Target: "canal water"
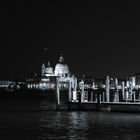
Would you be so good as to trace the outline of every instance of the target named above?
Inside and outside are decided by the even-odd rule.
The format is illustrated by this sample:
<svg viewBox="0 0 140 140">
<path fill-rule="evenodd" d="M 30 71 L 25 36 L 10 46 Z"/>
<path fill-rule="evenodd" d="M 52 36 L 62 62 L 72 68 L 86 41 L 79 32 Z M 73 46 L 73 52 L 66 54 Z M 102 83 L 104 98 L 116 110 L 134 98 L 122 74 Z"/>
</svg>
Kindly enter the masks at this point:
<svg viewBox="0 0 140 140">
<path fill-rule="evenodd" d="M 39 100 L 33 101 L 29 101 L 24 100 L 19 102 L 13 101 L 12 103 L 9 101 L 1 101 L 0 106 L 1 104 L 0 111 L 0 140 L 12 140 L 10 139 L 19 140 L 66 140 L 64 139 L 73 140 L 129 140 L 140 140 L 140 114 L 107 112 L 82 111 L 40 111 L 38 110 L 40 102 Z M 8 110 L 9 106 L 14 106 L 12 107 Z M 12 109 L 15 108 L 17 109 Z"/>
</svg>

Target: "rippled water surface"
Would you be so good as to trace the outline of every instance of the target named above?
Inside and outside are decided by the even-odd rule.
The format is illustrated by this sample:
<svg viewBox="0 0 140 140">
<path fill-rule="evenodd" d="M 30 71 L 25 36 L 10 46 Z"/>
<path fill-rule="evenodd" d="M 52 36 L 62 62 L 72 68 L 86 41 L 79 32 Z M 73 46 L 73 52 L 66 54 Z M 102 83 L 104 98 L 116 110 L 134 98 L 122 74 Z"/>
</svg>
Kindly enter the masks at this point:
<svg viewBox="0 0 140 140">
<path fill-rule="evenodd" d="M 45 140 L 62 140 L 66 139 L 73 140 L 127 140 L 140 140 L 140 114 L 123 113 L 103 112 L 95 112 L 65 111 L 45 111 L 39 112 L 39 102 L 35 103 L 31 102 L 13 102 L 9 104 L 9 100 L 5 108 L 1 102 L 0 113 L 0 140 L 12 140 L 10 139 L 19 140 L 38 140 L 36 139 Z M 14 108 L 16 110 L 11 110 Z"/>
<path fill-rule="evenodd" d="M 85 140 L 89 139 L 102 140 L 114 140 L 118 139 L 127 140 L 140 139 L 140 114 L 132 114 L 114 113 L 94 112 L 43 112 L 42 114 L 41 112 L 40 127 L 40 139 L 69 139 L 73 140 L 78 139 Z"/>
</svg>

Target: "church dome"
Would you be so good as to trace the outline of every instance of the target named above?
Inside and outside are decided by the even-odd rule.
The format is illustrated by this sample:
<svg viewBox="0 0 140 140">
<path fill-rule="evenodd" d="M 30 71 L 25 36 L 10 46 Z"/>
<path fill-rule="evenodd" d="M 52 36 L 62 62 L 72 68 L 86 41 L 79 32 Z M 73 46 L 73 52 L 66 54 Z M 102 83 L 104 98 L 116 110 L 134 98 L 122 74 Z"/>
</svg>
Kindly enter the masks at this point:
<svg viewBox="0 0 140 140">
<path fill-rule="evenodd" d="M 55 73 L 56 76 L 61 76 L 65 75 L 65 76 L 69 74 L 69 70 L 68 65 L 64 63 L 64 59 L 63 56 L 60 56 L 59 62 L 60 63 L 56 64 L 54 73 Z"/>
<path fill-rule="evenodd" d="M 53 72 L 53 68 L 51 67 L 46 67 L 45 73 L 48 74 L 52 74 Z"/>
<path fill-rule="evenodd" d="M 45 69 L 45 74 L 53 74 L 53 69 L 50 64 L 50 62 L 48 62 L 47 67 Z"/>
</svg>

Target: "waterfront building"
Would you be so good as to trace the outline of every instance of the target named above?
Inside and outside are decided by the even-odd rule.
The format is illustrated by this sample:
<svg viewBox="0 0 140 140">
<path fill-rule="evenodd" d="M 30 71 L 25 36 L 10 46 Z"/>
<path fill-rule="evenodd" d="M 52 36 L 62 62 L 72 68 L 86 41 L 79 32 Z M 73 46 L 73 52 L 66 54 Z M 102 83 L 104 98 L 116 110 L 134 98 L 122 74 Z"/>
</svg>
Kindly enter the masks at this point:
<svg viewBox="0 0 140 140">
<path fill-rule="evenodd" d="M 79 102 L 86 103 L 91 102 L 89 103 L 96 102 L 107 103 L 112 102 L 110 103 L 129 102 L 140 102 L 140 74 L 134 75 L 131 76 L 126 79 L 112 78 L 108 76 L 106 78 L 102 79 L 95 79 L 92 77 L 85 77 L 87 76 L 79 77 L 75 77 L 71 72 L 68 65 L 64 62 L 64 57 L 61 55 L 58 62 L 53 69 L 50 62 L 48 60 L 48 64 L 43 63 L 41 67 L 41 76 L 37 82 L 33 81 L 28 82 L 27 85 L 28 89 L 50 90 L 56 90 L 57 96 L 58 97 L 59 97 L 58 103 L 60 103 L 65 100 L 68 102 Z"/>
<path fill-rule="evenodd" d="M 35 83 L 36 82 L 28 82 L 27 87 L 29 89 L 33 89 L 48 90 L 60 90 L 62 95 L 66 91 L 68 91 L 68 99 L 69 101 L 73 101 L 77 102 L 77 78 L 71 73 L 67 64 L 65 63 L 64 59 L 65 58 L 61 55 L 57 64 L 56 63 L 54 70 L 50 63 L 49 61 L 47 65 L 46 65 L 43 63 L 41 67 L 41 76 L 40 81 Z M 58 88 L 57 86 L 58 84 Z"/>
</svg>

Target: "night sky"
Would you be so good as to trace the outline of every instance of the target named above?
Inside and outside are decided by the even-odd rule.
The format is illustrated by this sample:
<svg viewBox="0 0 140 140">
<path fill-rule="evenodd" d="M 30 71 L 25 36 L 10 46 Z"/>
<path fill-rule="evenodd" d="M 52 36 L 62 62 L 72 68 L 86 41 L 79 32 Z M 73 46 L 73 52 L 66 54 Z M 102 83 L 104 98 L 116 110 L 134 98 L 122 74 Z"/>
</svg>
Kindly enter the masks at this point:
<svg viewBox="0 0 140 140">
<path fill-rule="evenodd" d="M 91 2 L 85 1 L 79 3 L 75 1 L 58 1 L 48 0 L 44 3 L 32 1 L 23 1 L 19 0 L 16 2 L 2 4 L 0 10 L 1 15 L 0 24 L 0 79 L 9 78 L 22 78 L 33 72 L 40 74 L 42 62 L 50 60 L 53 68 L 58 61 L 59 55 L 63 53 L 64 58 L 70 69 L 76 76 L 82 76 L 83 74 L 97 78 L 103 78 L 107 75 L 114 77 L 127 77 L 128 75 L 140 72 L 140 4 L 131 2 L 132 3 L 125 2 L 105 1 L 103 2 L 99 1 L 93 3 L 93 0 Z M 43 50 L 47 47 L 47 51 Z"/>
</svg>

